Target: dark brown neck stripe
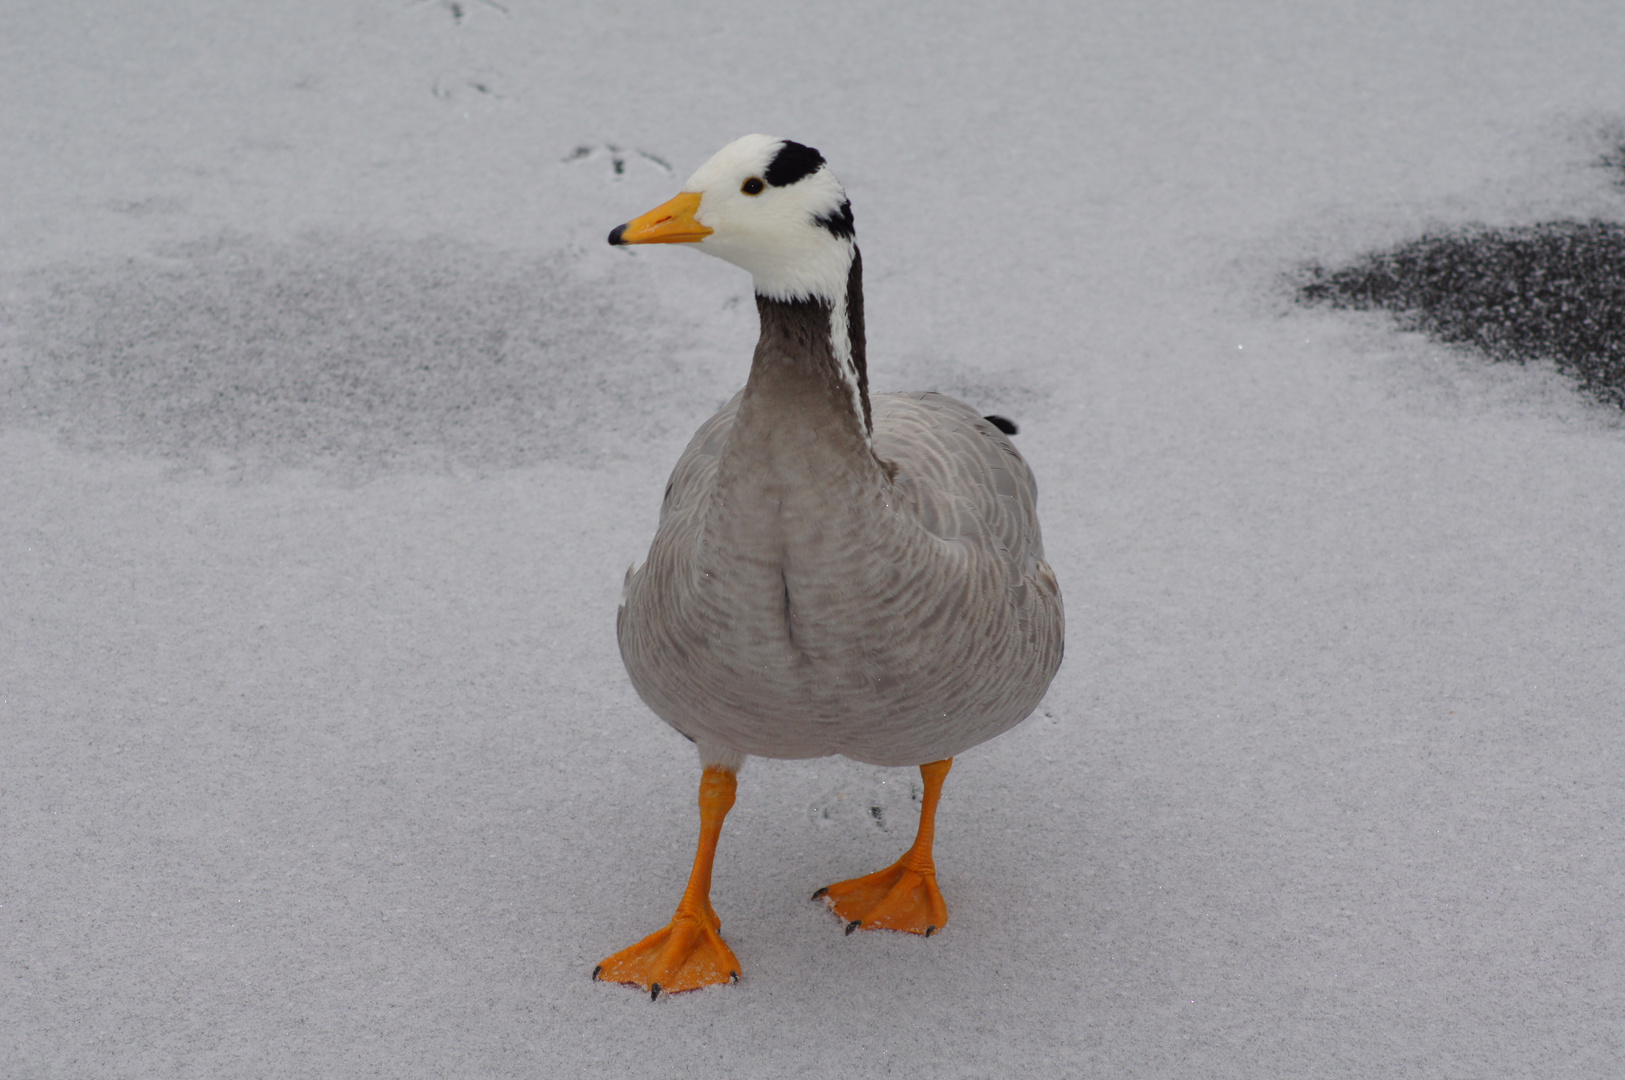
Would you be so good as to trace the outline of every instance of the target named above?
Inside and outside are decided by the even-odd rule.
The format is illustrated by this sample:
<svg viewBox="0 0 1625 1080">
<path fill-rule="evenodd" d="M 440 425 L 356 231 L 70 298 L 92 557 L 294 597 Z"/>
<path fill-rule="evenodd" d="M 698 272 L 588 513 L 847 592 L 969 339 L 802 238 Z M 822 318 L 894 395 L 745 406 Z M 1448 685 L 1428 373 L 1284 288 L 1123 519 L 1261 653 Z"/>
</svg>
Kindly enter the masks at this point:
<svg viewBox="0 0 1625 1080">
<path fill-rule="evenodd" d="M 832 401 L 850 410 L 850 390 L 831 338 L 831 302 L 820 298 L 782 300 L 756 295 L 762 333 L 756 350 L 756 363 L 787 363 L 793 378 L 823 387 Z M 857 379 L 864 432 L 872 435 L 872 419 L 868 388 L 860 260 L 855 249 L 847 283 L 846 308 L 850 354 Z"/>
</svg>

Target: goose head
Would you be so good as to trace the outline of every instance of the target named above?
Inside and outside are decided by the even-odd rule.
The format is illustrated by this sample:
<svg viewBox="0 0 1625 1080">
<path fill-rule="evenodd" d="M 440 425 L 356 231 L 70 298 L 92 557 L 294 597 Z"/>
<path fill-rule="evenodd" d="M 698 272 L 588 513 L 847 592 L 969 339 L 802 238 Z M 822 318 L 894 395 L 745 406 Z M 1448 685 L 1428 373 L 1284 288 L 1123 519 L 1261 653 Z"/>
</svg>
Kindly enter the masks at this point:
<svg viewBox="0 0 1625 1080">
<path fill-rule="evenodd" d="M 792 301 L 818 299 L 833 305 L 844 302 L 854 250 L 852 212 L 844 189 L 816 149 L 788 140 L 753 133 L 731 142 L 697 170 L 673 199 L 610 232 L 609 244 L 687 243 L 751 272 L 756 293 L 771 300 Z"/>
</svg>

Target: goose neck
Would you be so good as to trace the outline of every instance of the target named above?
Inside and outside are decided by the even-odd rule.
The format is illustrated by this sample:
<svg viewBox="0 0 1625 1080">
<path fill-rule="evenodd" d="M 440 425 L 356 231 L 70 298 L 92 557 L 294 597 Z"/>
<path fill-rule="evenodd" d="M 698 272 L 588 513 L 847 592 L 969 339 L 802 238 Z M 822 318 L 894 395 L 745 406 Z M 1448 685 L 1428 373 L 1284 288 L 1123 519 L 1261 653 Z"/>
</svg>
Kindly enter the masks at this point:
<svg viewBox="0 0 1625 1080">
<path fill-rule="evenodd" d="M 832 290 L 833 294 L 786 299 L 756 294 L 761 329 L 745 397 L 777 402 L 808 423 L 845 430 L 860 438 L 866 451 L 872 430 L 866 363 L 861 258 L 854 245 L 844 289 Z"/>
</svg>

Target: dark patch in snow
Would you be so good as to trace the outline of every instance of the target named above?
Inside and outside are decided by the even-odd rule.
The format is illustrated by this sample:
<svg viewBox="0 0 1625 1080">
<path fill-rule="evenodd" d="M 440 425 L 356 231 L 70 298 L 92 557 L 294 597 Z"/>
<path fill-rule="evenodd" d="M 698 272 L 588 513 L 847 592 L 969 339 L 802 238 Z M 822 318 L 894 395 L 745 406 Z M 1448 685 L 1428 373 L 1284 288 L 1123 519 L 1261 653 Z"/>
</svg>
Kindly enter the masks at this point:
<svg viewBox="0 0 1625 1080">
<path fill-rule="evenodd" d="M 174 197 L 155 196 L 136 200 L 113 200 L 104 205 L 113 212 L 137 218 L 143 218 L 155 215 L 170 215 L 186 213 L 191 204 L 191 199 Z"/>
<path fill-rule="evenodd" d="M 355 477 L 402 469 L 505 468 L 552 460 L 587 463 L 612 457 L 705 414 L 710 401 L 671 360 L 670 331 L 651 326 L 649 288 L 626 270 L 594 284 L 576 278 L 569 255 L 527 256 L 445 240 L 414 241 L 322 235 L 285 243 L 229 236 L 189 243 L 158 258 L 47 268 L 14 283 L 5 314 L 10 341 L 0 355 L 0 423 L 54 429 L 65 443 L 78 449 L 155 455 L 198 466 L 227 465 L 255 472 L 277 467 L 315 467 Z"/>
<path fill-rule="evenodd" d="M 437 6 L 448 12 L 454 24 L 460 27 L 469 15 L 469 5 L 459 0 L 437 0 Z M 509 9 L 495 0 L 474 0 L 478 3 L 488 9 L 496 11 L 503 15 L 510 15 Z M 420 4 L 428 0 L 419 0 Z"/>
<path fill-rule="evenodd" d="M 1497 361 L 1548 360 L 1587 391 L 1606 402 L 1625 409 L 1625 225 L 1599 221 L 1563 221 L 1500 230 L 1476 228 L 1449 235 L 1428 235 L 1334 271 L 1316 265 L 1309 269 L 1310 280 L 1298 289 L 1298 301 L 1358 310 L 1383 309 L 1395 314 L 1406 329 L 1419 330 L 1443 342 L 1466 345 Z"/>
<path fill-rule="evenodd" d="M 1606 152 L 1601 156 L 1600 163 L 1603 167 L 1617 174 L 1614 181 L 1616 186 L 1625 187 L 1625 142 L 1622 142 L 1611 150 Z"/>
</svg>

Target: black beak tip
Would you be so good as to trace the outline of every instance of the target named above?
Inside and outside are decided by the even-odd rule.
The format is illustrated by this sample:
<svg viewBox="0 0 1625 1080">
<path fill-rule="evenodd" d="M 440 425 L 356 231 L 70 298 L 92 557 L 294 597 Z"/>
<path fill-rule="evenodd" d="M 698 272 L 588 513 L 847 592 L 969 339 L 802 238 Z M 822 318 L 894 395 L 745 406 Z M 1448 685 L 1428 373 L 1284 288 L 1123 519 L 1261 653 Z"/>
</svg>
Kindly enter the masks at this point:
<svg viewBox="0 0 1625 1080">
<path fill-rule="evenodd" d="M 613 229 L 609 234 L 608 239 L 608 243 L 612 246 L 623 246 L 625 243 L 623 237 L 626 227 L 625 223 Z"/>
</svg>

